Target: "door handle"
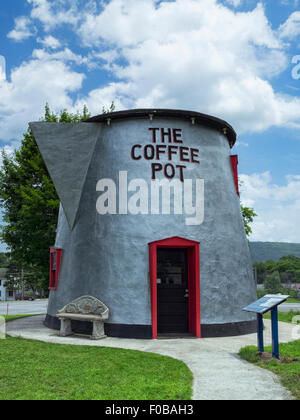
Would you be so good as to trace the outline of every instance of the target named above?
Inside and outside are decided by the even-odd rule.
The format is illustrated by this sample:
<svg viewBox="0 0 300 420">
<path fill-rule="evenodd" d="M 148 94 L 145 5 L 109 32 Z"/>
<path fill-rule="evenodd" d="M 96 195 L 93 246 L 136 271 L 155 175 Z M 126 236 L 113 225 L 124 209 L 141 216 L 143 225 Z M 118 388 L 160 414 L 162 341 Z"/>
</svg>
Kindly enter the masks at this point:
<svg viewBox="0 0 300 420">
<path fill-rule="evenodd" d="M 186 288 L 184 298 L 188 298 L 189 296 L 189 290 L 187 289 Z"/>
</svg>

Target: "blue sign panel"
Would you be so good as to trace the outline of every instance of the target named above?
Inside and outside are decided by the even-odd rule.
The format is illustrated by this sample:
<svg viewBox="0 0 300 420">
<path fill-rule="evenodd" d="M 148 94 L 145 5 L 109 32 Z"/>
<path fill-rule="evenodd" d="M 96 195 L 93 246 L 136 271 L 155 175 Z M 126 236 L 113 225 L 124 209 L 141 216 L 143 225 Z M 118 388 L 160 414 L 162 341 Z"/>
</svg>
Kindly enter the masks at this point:
<svg viewBox="0 0 300 420">
<path fill-rule="evenodd" d="M 259 314 L 263 314 L 287 300 L 287 298 L 290 296 L 286 295 L 279 295 L 281 294 L 276 295 L 270 294 L 271 295 L 267 295 L 242 309 L 249 312 L 254 312 Z"/>
</svg>

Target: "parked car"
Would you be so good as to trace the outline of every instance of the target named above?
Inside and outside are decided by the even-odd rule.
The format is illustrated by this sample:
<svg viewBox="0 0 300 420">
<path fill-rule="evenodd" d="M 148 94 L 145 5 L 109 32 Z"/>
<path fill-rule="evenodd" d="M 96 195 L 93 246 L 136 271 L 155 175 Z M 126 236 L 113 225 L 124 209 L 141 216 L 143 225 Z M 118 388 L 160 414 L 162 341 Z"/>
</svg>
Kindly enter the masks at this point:
<svg viewBox="0 0 300 420">
<path fill-rule="evenodd" d="M 25 293 L 24 298 L 23 298 L 21 294 L 17 294 L 15 297 L 15 300 L 19 300 L 34 301 L 35 299 L 36 298 L 32 295 L 26 295 Z"/>
</svg>

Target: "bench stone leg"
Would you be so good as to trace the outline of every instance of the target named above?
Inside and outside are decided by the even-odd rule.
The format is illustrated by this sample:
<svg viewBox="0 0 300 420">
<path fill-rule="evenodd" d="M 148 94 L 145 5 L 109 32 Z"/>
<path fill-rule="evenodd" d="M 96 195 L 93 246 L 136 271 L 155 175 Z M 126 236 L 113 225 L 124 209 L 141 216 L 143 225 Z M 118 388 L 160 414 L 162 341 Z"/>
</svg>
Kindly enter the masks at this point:
<svg viewBox="0 0 300 420">
<path fill-rule="evenodd" d="M 72 335 L 71 320 L 69 319 L 61 319 L 61 323 L 60 336 L 65 337 L 71 335 Z"/>
<path fill-rule="evenodd" d="M 93 332 L 91 338 L 91 339 L 96 340 L 98 340 L 106 337 L 106 335 L 104 333 L 104 325 L 103 321 L 93 321 Z"/>
</svg>

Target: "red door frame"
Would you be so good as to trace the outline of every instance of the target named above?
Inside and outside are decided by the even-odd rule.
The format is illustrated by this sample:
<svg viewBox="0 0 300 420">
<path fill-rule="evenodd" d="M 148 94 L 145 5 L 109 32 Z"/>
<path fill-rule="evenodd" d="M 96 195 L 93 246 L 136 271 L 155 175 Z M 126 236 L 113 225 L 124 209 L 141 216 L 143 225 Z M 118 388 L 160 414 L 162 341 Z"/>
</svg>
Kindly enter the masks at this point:
<svg viewBox="0 0 300 420">
<path fill-rule="evenodd" d="M 201 338 L 200 306 L 200 267 L 199 242 L 198 242 L 175 236 L 173 237 L 149 243 L 149 257 L 150 279 L 151 300 L 152 322 L 152 335 L 153 339 L 157 339 L 157 248 L 183 248 L 187 249 L 188 261 L 188 278 L 189 300 L 189 332 L 196 336 L 197 338 Z"/>
</svg>

